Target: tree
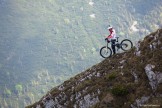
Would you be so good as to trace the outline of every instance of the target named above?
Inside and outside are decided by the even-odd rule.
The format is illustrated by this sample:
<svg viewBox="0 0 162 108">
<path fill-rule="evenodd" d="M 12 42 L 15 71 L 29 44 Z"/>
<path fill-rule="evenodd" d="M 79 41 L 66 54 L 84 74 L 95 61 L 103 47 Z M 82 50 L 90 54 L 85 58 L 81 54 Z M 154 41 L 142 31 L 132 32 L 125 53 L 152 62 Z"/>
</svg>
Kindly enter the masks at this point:
<svg viewBox="0 0 162 108">
<path fill-rule="evenodd" d="M 16 84 L 15 87 L 16 90 L 19 96 L 20 92 L 21 93 L 23 88 L 21 84 Z"/>
<path fill-rule="evenodd" d="M 7 97 L 11 96 L 12 92 L 11 94 L 11 90 L 7 89 L 6 88 L 4 93 L 6 97 Z"/>
</svg>

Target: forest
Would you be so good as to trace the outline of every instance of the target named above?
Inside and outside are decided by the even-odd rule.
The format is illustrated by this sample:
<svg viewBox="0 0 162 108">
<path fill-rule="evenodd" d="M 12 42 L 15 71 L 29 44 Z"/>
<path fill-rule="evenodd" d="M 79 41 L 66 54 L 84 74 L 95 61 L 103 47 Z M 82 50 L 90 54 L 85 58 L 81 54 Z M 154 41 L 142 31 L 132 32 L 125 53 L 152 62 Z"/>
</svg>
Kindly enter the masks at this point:
<svg viewBox="0 0 162 108">
<path fill-rule="evenodd" d="M 133 41 L 134 45 L 140 40 L 150 33 L 162 27 L 162 4 L 161 0 L 145 0 L 147 1 L 139 0 L 116 0 L 114 3 L 114 0 L 0 0 L 0 108 L 21 108 L 37 101 L 48 91 L 52 88 L 60 84 L 71 77 L 98 63 L 104 59 L 99 54 L 100 48 L 105 45 L 105 38 L 108 34 L 107 28 L 110 24 L 115 28 L 120 40 L 127 38 Z"/>
</svg>

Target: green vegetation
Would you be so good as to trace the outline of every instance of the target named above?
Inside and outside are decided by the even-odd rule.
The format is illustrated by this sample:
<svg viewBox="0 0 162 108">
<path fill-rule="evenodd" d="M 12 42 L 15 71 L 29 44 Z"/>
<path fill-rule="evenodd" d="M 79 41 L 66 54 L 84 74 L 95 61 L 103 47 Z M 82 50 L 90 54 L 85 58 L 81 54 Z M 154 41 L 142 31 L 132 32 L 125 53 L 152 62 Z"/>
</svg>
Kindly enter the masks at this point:
<svg viewBox="0 0 162 108">
<path fill-rule="evenodd" d="M 7 95 L 7 97 L 11 96 L 12 92 L 11 94 L 11 90 L 7 89 L 6 89 L 4 93 L 6 97 Z"/>
<path fill-rule="evenodd" d="M 103 60 L 99 55 L 99 49 L 105 44 L 104 39 L 108 34 L 106 29 L 108 24 L 113 25 L 116 30 L 118 35 L 122 38 L 128 38 L 135 41 L 142 39 L 147 34 L 162 26 L 161 4 L 161 0 L 156 0 L 156 2 L 150 1 L 145 2 L 141 0 L 136 1 L 132 0 L 115 0 L 115 4 L 113 0 L 105 1 L 107 0 L 94 0 L 94 6 L 89 5 L 87 0 L 33 0 L 0 0 L 0 85 L 0 107 L 11 106 L 14 108 L 21 108 L 36 101 L 52 88 L 89 67 Z M 138 22 L 136 26 L 139 31 L 136 32 L 129 30 L 134 21 Z M 108 77 L 109 80 L 116 80 L 115 75 L 113 75 Z M 95 18 L 89 16 L 95 13 Z M 90 83 L 87 79 L 86 86 Z"/>
<path fill-rule="evenodd" d="M 117 73 L 114 72 L 112 73 L 109 75 L 108 74 L 108 79 L 111 80 L 115 79 L 117 77 Z"/>
<path fill-rule="evenodd" d="M 113 87 L 112 90 L 112 94 L 116 96 L 125 96 L 129 93 L 127 89 L 128 88 L 123 85 L 117 85 Z"/>
<path fill-rule="evenodd" d="M 22 92 L 23 88 L 21 84 L 17 84 L 15 87 L 16 91 L 17 91 L 18 95 Z"/>
</svg>

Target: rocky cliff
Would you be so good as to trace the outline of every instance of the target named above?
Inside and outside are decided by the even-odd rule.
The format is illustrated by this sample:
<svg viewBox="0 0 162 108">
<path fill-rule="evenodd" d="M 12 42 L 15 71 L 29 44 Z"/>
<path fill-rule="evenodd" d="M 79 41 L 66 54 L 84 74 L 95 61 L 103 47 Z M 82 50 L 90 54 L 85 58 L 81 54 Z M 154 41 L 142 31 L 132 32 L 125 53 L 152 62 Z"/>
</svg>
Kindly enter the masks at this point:
<svg viewBox="0 0 162 108">
<path fill-rule="evenodd" d="M 144 40 L 137 43 L 134 48 L 127 52 L 117 54 L 111 57 L 106 59 L 100 63 L 95 65 L 78 75 L 66 81 L 62 84 L 56 87 L 51 90 L 41 99 L 37 102 L 32 105 L 25 107 L 28 108 L 110 108 L 135 108 L 151 106 L 152 107 L 162 107 L 162 29 L 159 29 L 155 32 L 150 34 L 144 38 Z"/>
</svg>

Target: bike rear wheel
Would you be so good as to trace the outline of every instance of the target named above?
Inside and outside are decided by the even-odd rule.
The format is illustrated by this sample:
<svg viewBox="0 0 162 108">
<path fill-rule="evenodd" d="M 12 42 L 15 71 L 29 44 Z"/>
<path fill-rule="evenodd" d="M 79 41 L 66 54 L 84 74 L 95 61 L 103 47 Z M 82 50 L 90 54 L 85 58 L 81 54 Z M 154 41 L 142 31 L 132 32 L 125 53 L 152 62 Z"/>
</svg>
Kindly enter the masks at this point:
<svg viewBox="0 0 162 108">
<path fill-rule="evenodd" d="M 131 49 L 133 47 L 133 43 L 128 39 L 124 39 L 121 43 L 121 48 L 123 51 L 127 51 Z"/>
<path fill-rule="evenodd" d="M 101 48 L 100 51 L 100 55 L 104 58 L 110 57 L 112 54 L 112 50 L 108 47 L 105 46 Z"/>
</svg>

